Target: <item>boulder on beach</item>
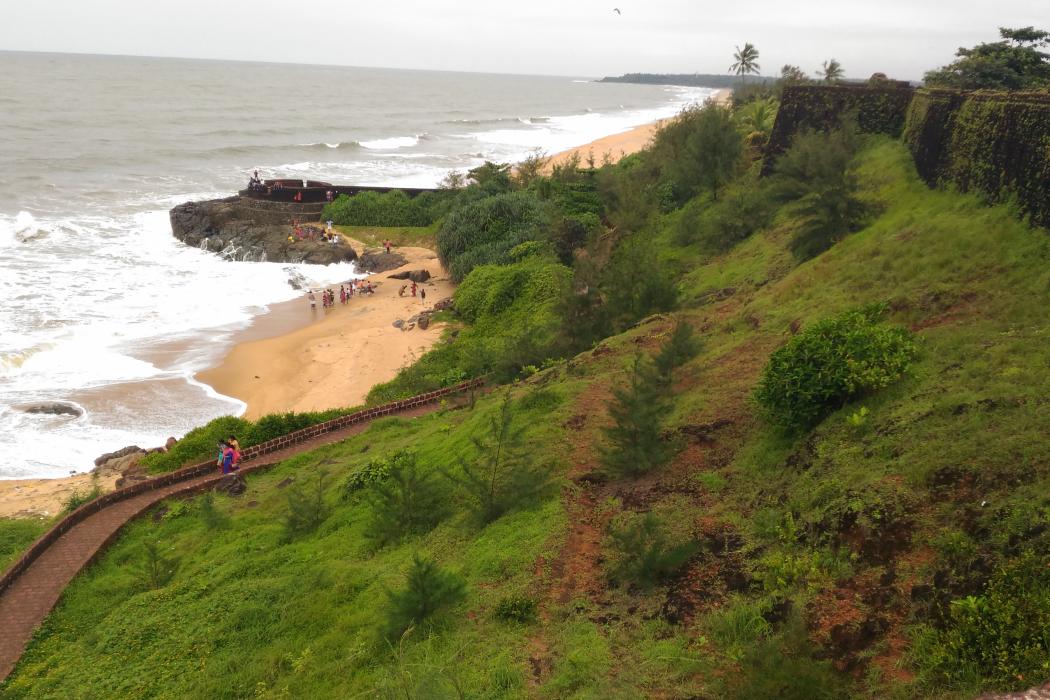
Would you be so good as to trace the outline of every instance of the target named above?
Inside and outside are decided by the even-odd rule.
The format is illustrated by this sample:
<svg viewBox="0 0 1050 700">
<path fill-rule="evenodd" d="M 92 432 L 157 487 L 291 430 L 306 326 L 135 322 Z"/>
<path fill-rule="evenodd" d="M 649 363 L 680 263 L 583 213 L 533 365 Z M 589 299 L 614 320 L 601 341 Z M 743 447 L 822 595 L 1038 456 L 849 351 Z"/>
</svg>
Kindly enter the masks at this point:
<svg viewBox="0 0 1050 700">
<path fill-rule="evenodd" d="M 423 269 L 421 270 L 403 271 L 389 275 L 388 278 L 400 280 L 409 280 L 418 283 L 424 282 L 430 279 L 431 275 L 428 270 Z"/>
<path fill-rule="evenodd" d="M 73 403 L 61 401 L 50 401 L 25 405 L 20 408 L 23 412 L 31 414 L 64 415 L 76 417 L 82 416 L 84 412 L 82 408 Z"/>
<path fill-rule="evenodd" d="M 381 249 L 370 249 L 361 254 L 357 260 L 358 267 L 364 271 L 370 273 L 379 273 L 389 271 L 403 266 L 407 263 L 407 259 L 402 255 L 398 253 L 387 253 Z"/>
<path fill-rule="evenodd" d="M 94 466 L 99 467 L 112 460 L 118 459 L 133 454 L 146 454 L 146 450 L 136 445 L 131 445 L 112 452 L 103 454 L 94 460 Z"/>
</svg>

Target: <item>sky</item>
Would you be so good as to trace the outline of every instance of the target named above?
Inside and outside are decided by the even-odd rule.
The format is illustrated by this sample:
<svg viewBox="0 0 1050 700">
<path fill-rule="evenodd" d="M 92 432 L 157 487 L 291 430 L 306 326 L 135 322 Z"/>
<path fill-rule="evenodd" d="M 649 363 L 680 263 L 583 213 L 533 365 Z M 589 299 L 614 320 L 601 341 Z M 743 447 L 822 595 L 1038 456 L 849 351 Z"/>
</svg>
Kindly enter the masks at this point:
<svg viewBox="0 0 1050 700">
<path fill-rule="evenodd" d="M 763 74 L 775 75 L 788 62 L 814 74 L 825 59 L 836 58 L 843 64 L 847 77 L 865 78 L 878 71 L 900 79 L 919 79 L 926 70 L 948 63 L 958 47 L 996 39 L 998 26 L 1035 26 L 1050 30 L 1050 0 L 852 0 L 788 2 L 781 0 L 717 3 L 706 0 L 461 0 L 313 0 L 301 3 L 273 0 L 0 0 L 0 50 L 117 54 L 593 77 L 633 72 L 727 73 L 735 46 L 749 41 L 758 47 Z"/>
</svg>

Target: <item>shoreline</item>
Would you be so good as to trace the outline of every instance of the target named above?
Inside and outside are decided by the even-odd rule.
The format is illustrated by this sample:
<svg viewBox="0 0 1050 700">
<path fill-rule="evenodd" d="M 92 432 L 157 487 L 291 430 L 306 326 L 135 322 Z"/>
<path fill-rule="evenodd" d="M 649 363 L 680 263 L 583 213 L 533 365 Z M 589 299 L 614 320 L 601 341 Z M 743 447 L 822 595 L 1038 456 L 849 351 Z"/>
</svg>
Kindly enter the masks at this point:
<svg viewBox="0 0 1050 700">
<path fill-rule="evenodd" d="M 668 121 L 675 117 L 670 117 L 639 126 L 626 131 L 600 138 L 588 143 L 548 156 L 543 166 L 543 171 L 548 174 L 554 167 L 565 165 L 577 156 L 580 163 L 586 166 L 592 157 L 596 166 L 604 164 L 606 160 L 610 163 L 614 163 L 645 148 L 650 142 L 657 131 Z M 730 101 L 733 89 L 725 88 L 717 90 L 705 101 L 725 105 Z"/>
<path fill-rule="evenodd" d="M 399 369 L 429 350 L 441 338 L 443 326 L 435 323 L 426 330 L 399 331 L 392 324 L 398 318 L 405 320 L 453 294 L 454 288 L 432 249 L 400 246 L 394 250 L 407 258 L 405 266 L 364 277 L 376 286 L 376 294 L 363 298 L 356 296 L 347 304 L 323 311 L 319 298 L 316 312 L 311 314 L 304 292 L 299 299 L 276 303 L 233 336 L 231 346 L 212 367 L 195 373 L 194 379 L 217 393 L 245 403 L 244 417 L 253 419 L 265 414 L 347 407 L 362 403 L 373 385 L 392 379 Z M 73 491 L 87 492 L 97 482 L 104 491 L 111 490 L 120 474 L 99 474 L 105 467 L 67 477 L 0 480 L 0 518 L 54 516 Z M 568 161 L 577 153 L 584 164 L 592 152 L 598 165 L 607 153 L 611 163 L 644 149 L 666 118 L 551 155 L 545 161 L 544 172 Z M 432 278 L 420 286 L 428 296 L 425 306 L 418 298 L 396 296 L 402 282 L 387 278 L 398 271 L 428 269 Z M 707 99 L 726 104 L 733 91 L 723 88 Z M 364 243 L 350 240 L 357 251 L 364 252 Z M 116 446 L 100 447 L 101 452 Z"/>
<path fill-rule="evenodd" d="M 399 370 L 431 348 L 441 337 L 441 324 L 402 331 L 393 325 L 398 319 L 405 321 L 451 295 L 454 288 L 433 251 L 417 247 L 398 247 L 393 250 L 406 258 L 405 265 L 361 278 L 374 284 L 375 294 L 352 297 L 344 306 L 337 298 L 335 307 L 322 309 L 319 296 L 316 308 L 310 309 L 306 296 L 280 305 L 283 318 L 276 319 L 269 313 L 259 316 L 248 328 L 234 336 L 233 345 L 216 366 L 197 373 L 195 378 L 219 393 L 245 402 L 244 418 L 253 419 L 272 413 L 316 411 L 360 405 L 374 385 L 393 379 Z M 404 281 L 388 278 L 395 273 L 426 269 L 432 277 L 418 287 L 426 291 L 427 300 L 397 293 Z M 363 251 L 363 244 L 353 240 L 354 248 Z"/>
</svg>

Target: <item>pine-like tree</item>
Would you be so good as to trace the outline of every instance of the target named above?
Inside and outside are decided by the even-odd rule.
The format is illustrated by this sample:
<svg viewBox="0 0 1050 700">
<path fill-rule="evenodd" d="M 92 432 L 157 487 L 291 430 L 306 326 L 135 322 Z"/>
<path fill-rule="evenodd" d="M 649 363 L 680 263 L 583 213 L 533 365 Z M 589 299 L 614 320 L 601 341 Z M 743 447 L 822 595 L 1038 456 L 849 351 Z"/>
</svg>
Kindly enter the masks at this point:
<svg viewBox="0 0 1050 700">
<path fill-rule="evenodd" d="M 396 591 L 387 591 L 390 606 L 387 612 L 387 638 L 396 638 L 402 635 L 408 627 L 421 624 L 432 618 L 436 613 L 459 602 L 465 598 L 465 583 L 460 577 L 439 567 L 435 561 L 429 558 L 421 557 L 418 553 L 413 556 L 413 560 L 407 572 L 404 588 Z"/>
<path fill-rule="evenodd" d="M 635 476 L 649 471 L 665 463 L 672 454 L 672 447 L 661 438 L 665 417 L 672 405 L 671 397 L 666 389 L 666 383 L 651 361 L 638 354 L 635 358 L 629 384 L 613 389 L 614 400 L 608 411 L 614 424 L 602 430 L 611 445 L 603 451 L 602 460 L 606 469 L 618 476 Z"/>
<path fill-rule="evenodd" d="M 379 545 L 395 541 L 409 535 L 423 533 L 431 529 L 442 517 L 441 504 L 432 473 L 421 473 L 418 468 L 416 454 L 407 451 L 399 453 L 393 458 L 388 478 L 372 483 L 366 496 L 371 506 L 371 518 L 365 532 Z"/>
<path fill-rule="evenodd" d="M 496 413 L 489 417 L 484 435 L 470 437 L 478 453 L 477 460 L 460 462 L 462 475 L 443 470 L 445 476 L 465 489 L 469 497 L 471 506 L 480 521 L 487 524 L 543 490 L 549 481 L 549 470 L 535 466 L 528 457 L 523 437 L 525 426 L 516 424 L 512 399 L 508 392 L 503 398 Z"/>
<path fill-rule="evenodd" d="M 655 368 L 668 390 L 673 384 L 675 371 L 697 355 L 700 350 L 700 342 L 690 325 L 678 319 L 670 336 L 654 359 Z"/>
</svg>

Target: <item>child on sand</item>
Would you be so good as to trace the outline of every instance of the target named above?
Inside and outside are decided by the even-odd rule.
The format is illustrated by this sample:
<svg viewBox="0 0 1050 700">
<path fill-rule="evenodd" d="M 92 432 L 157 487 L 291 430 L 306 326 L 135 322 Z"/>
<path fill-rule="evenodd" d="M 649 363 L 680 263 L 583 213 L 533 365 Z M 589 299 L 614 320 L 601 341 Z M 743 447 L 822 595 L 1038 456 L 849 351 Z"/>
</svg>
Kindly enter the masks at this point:
<svg viewBox="0 0 1050 700">
<path fill-rule="evenodd" d="M 424 288 L 420 290 L 421 304 L 425 304 L 426 293 Z"/>
</svg>

